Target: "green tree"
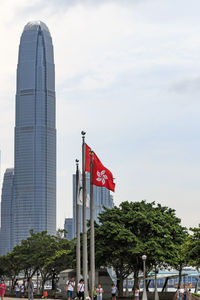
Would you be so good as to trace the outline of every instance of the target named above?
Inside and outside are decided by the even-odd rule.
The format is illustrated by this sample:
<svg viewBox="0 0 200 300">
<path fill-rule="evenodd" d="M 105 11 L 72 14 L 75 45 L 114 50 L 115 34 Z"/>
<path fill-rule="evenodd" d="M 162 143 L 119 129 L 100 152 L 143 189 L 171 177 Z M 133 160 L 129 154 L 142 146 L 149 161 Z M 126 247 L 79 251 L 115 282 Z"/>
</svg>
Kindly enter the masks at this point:
<svg viewBox="0 0 200 300">
<path fill-rule="evenodd" d="M 57 231 L 56 236 L 60 238 L 66 238 L 67 236 L 67 231 L 64 229 L 60 229 L 60 227 Z"/>
<path fill-rule="evenodd" d="M 153 202 L 148 204 L 145 200 L 140 202 L 122 202 L 119 207 L 115 207 L 112 209 L 106 209 L 99 217 L 100 224 L 96 230 L 96 259 L 98 265 L 111 266 L 114 268 L 117 276 L 117 282 L 120 295 L 122 295 L 123 289 L 123 281 L 130 273 L 134 272 L 135 282 L 135 287 L 137 284 L 138 272 L 142 269 L 142 261 L 141 256 L 146 253 L 147 257 L 147 269 L 151 270 L 153 266 L 170 265 L 176 257 L 179 245 L 182 241 L 186 229 L 180 225 L 180 219 L 177 218 L 174 210 L 159 204 L 157 205 Z"/>
<path fill-rule="evenodd" d="M 73 264 L 72 263 L 71 255 L 73 247 L 73 243 L 63 238 L 60 235 L 56 236 L 49 235 L 44 231 L 40 233 L 31 232 L 31 236 L 25 240 L 31 244 L 31 249 L 29 249 L 29 252 L 32 257 L 33 261 L 32 265 L 32 269 L 40 272 L 42 280 L 42 291 L 43 293 L 44 286 L 46 281 L 53 279 L 53 284 L 52 288 L 54 288 L 54 280 L 60 271 L 68 267 Z"/>
<path fill-rule="evenodd" d="M 193 233 L 189 235 L 188 239 L 187 248 L 187 253 L 190 266 L 191 265 L 199 269 L 200 267 L 200 223 L 198 227 L 190 228 L 190 231 Z"/>
<path fill-rule="evenodd" d="M 20 261 L 18 260 L 16 260 L 15 256 L 12 252 L 10 253 L 9 253 L 4 256 L 2 256 L 0 257 L 1 275 L 5 276 L 11 279 L 12 283 L 12 287 L 14 290 L 14 284 L 17 277 L 17 276 L 21 270 Z"/>
<path fill-rule="evenodd" d="M 180 241 L 180 243 L 176 248 L 176 256 L 171 263 L 171 266 L 178 270 L 179 274 L 178 286 L 181 286 L 182 282 L 182 271 L 184 267 L 188 265 L 188 255 L 187 251 L 188 239 L 188 233 L 184 232 L 182 237 L 183 239 L 182 244 Z"/>
<path fill-rule="evenodd" d="M 75 267 L 75 259 L 74 255 L 75 251 L 75 244 L 74 240 L 70 241 L 64 237 L 66 236 L 64 235 L 57 235 L 56 241 L 58 248 L 55 252 L 53 256 L 47 258 L 44 268 L 49 276 L 52 280 L 52 290 L 56 289 L 55 288 L 55 281 L 58 277 L 59 273 L 65 269 Z"/>
<path fill-rule="evenodd" d="M 1 273 L 12 279 L 13 283 L 19 273 L 24 272 L 24 278 L 31 277 L 37 272 L 40 272 L 42 280 L 42 293 L 43 291 L 45 282 L 52 279 L 52 288 L 55 288 L 54 284 L 55 280 L 60 272 L 66 268 L 72 267 L 73 262 L 74 242 L 63 238 L 64 235 L 62 234 L 55 236 L 48 235 L 46 231 L 35 233 L 31 230 L 30 235 L 27 239 L 22 241 L 21 245 L 15 246 L 12 252 L 0 258 L 1 268 Z"/>
<path fill-rule="evenodd" d="M 189 264 L 197 268 L 198 271 L 200 267 L 200 223 L 198 227 L 190 228 L 191 233 L 188 238 L 187 251 L 187 255 L 189 262 Z M 197 276 L 196 281 L 195 291 L 197 294 L 198 290 L 198 282 L 199 278 Z"/>
<path fill-rule="evenodd" d="M 96 263 L 97 267 L 104 266 L 112 266 L 116 272 L 118 289 L 121 297 L 123 286 L 123 281 L 132 271 L 129 257 L 130 248 L 133 243 L 132 236 L 129 231 L 125 228 L 124 223 L 122 218 L 123 214 L 121 209 L 117 207 L 112 208 L 114 209 L 106 209 L 99 217 L 100 223 L 102 224 L 96 227 L 95 236 L 96 246 L 95 244 L 96 258 Z"/>
</svg>

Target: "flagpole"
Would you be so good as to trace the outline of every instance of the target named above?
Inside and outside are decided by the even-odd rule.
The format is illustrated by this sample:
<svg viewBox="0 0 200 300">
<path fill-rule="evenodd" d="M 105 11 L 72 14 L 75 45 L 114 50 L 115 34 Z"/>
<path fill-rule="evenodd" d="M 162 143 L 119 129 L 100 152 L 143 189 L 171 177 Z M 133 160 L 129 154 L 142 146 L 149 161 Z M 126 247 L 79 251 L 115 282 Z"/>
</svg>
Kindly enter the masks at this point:
<svg viewBox="0 0 200 300">
<path fill-rule="evenodd" d="M 85 136 L 86 132 L 83 131 L 81 132 L 82 136 L 82 175 L 83 199 L 83 215 L 82 213 L 83 221 L 83 275 L 85 291 L 85 297 L 88 297 L 88 285 L 87 281 L 88 273 L 88 267 L 87 248 L 87 228 L 86 209 L 86 186 L 85 167 Z"/>
<path fill-rule="evenodd" d="M 91 299 L 93 300 L 93 290 L 95 283 L 95 244 L 94 225 L 94 210 L 93 191 L 93 183 L 92 179 L 93 171 L 93 153 L 94 152 L 90 151 L 90 274 L 91 278 L 90 282 L 91 286 L 90 287 L 91 295 Z"/>
<path fill-rule="evenodd" d="M 76 159 L 76 279 L 77 283 L 79 282 L 80 278 L 81 269 L 80 252 L 80 206 L 78 202 L 79 198 L 79 192 L 80 194 L 79 187 L 79 161 L 80 160 Z"/>
</svg>

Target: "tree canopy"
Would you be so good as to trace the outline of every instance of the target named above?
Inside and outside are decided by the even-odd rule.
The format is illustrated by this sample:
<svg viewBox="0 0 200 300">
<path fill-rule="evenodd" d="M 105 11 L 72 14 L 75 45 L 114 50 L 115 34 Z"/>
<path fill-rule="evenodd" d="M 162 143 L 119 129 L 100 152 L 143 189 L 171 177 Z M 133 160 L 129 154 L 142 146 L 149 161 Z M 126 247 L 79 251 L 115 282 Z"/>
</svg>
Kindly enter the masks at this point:
<svg viewBox="0 0 200 300">
<path fill-rule="evenodd" d="M 50 279 L 54 279 L 61 271 L 67 268 L 72 267 L 73 263 L 74 243 L 73 241 L 70 241 L 64 238 L 62 234 L 58 234 L 57 236 L 51 236 L 45 231 L 38 233 L 36 233 L 31 230 L 30 235 L 26 240 L 22 240 L 21 244 L 14 247 L 12 251 L 6 255 L 0 258 L 1 268 L 1 273 L 14 280 L 18 274 L 23 272 L 25 278 L 31 277 L 37 272 L 41 273 L 42 283 L 42 291 L 46 281 Z"/>
<path fill-rule="evenodd" d="M 200 268 L 200 223 L 198 227 L 190 228 L 190 230 L 192 233 L 188 238 L 187 248 L 187 252 L 188 258 L 190 264 L 195 267 Z"/>
<path fill-rule="evenodd" d="M 119 207 L 115 207 L 112 209 L 106 209 L 99 217 L 100 224 L 96 230 L 96 256 L 97 264 L 100 265 L 112 266 L 115 270 L 118 281 L 118 287 L 121 293 L 123 281 L 130 273 L 134 272 L 136 279 L 139 271 L 142 269 L 142 260 L 141 258 L 143 254 L 147 254 L 147 260 L 146 264 L 148 269 L 150 269 L 155 265 L 169 265 L 177 258 L 177 254 L 179 250 L 179 246 L 185 238 L 186 232 L 186 228 L 181 226 L 181 220 L 176 217 L 174 210 L 165 206 L 157 205 L 153 202 L 148 204 L 145 200 L 140 202 L 122 202 Z M 134 283 L 137 284 L 137 279 Z"/>
</svg>

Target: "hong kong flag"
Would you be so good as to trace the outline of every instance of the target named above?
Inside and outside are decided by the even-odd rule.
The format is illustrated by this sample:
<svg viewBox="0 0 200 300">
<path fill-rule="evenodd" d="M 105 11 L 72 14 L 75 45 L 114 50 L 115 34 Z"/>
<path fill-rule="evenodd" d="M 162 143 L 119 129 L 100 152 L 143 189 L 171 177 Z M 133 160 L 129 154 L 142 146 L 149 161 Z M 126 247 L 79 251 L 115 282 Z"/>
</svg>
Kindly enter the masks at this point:
<svg viewBox="0 0 200 300">
<path fill-rule="evenodd" d="M 93 166 L 92 179 L 92 183 L 97 186 L 104 187 L 114 192 L 115 188 L 115 184 L 114 182 L 112 173 L 103 165 L 95 153 L 93 151 Z M 90 148 L 86 143 L 85 145 L 85 170 L 86 172 L 90 172 Z"/>
</svg>

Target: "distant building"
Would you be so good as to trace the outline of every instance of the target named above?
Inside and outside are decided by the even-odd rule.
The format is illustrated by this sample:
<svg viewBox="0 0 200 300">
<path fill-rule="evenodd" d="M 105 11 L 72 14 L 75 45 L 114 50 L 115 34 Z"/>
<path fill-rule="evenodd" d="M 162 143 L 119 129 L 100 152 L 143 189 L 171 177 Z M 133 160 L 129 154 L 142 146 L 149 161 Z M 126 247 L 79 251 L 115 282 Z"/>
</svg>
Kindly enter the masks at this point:
<svg viewBox="0 0 200 300">
<path fill-rule="evenodd" d="M 94 209 L 94 218 L 97 223 L 99 223 L 98 217 L 100 213 L 104 210 L 104 207 L 109 208 L 113 208 L 114 204 L 113 199 L 113 197 L 108 189 L 100 187 L 94 186 L 93 185 L 93 189 Z M 76 175 L 73 175 L 73 237 L 75 237 L 76 233 Z M 90 194 L 90 177 L 89 173 L 86 173 L 86 193 Z M 80 230 L 82 233 L 82 206 L 80 206 L 80 214 L 79 212 L 80 218 Z M 89 220 L 90 216 L 90 210 L 88 207 L 86 210 L 87 219 Z"/>
<path fill-rule="evenodd" d="M 26 23 L 20 40 L 17 70 L 16 110 L 15 133 L 15 152 L 14 175 L 14 209 L 13 242 L 14 246 L 20 243 L 22 239 L 26 239 L 30 234 L 29 232 L 32 228 L 35 232 L 47 231 L 48 234 L 56 235 L 56 139 L 55 116 L 55 71 L 52 39 L 49 31 L 46 25 L 40 21 Z"/>
<path fill-rule="evenodd" d="M 4 255 L 12 250 L 13 244 L 12 245 L 13 238 L 12 233 L 13 235 L 13 212 L 14 214 L 13 207 L 13 189 L 14 169 L 12 168 L 8 169 L 6 169 L 4 176 L 2 189 L 1 204 L 1 224 L 0 245 L 0 255 Z"/>
<path fill-rule="evenodd" d="M 67 232 L 66 236 L 67 238 L 67 239 L 71 240 L 73 237 L 73 218 L 66 218 L 65 221 L 64 228 Z"/>
</svg>

